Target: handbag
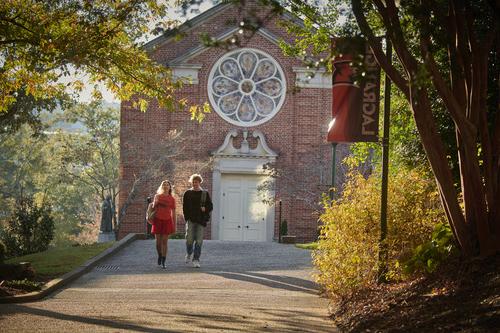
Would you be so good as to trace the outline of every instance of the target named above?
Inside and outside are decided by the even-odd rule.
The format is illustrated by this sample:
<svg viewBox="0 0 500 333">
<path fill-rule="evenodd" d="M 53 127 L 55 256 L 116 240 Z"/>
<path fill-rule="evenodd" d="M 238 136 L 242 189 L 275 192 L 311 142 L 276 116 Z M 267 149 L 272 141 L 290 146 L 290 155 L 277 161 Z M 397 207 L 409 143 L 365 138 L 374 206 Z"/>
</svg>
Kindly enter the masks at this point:
<svg viewBox="0 0 500 333">
<path fill-rule="evenodd" d="M 156 211 L 154 207 L 153 208 L 153 203 L 149 203 L 148 206 L 146 213 L 146 218 L 148 222 L 152 224 L 151 222 L 152 222 L 156 214 Z"/>
</svg>

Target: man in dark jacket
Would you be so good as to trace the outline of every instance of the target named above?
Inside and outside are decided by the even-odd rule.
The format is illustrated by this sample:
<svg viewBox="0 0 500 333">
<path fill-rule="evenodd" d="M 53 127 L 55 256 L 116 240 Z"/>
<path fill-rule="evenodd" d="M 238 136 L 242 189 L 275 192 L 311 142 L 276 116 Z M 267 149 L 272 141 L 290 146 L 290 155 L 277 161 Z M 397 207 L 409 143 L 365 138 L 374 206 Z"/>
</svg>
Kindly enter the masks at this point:
<svg viewBox="0 0 500 333">
<path fill-rule="evenodd" d="M 202 178 L 200 174 L 192 174 L 189 181 L 193 186 L 185 192 L 183 196 L 183 212 L 186 223 L 186 247 L 187 253 L 185 257 L 187 263 L 192 260 L 193 266 L 199 269 L 200 265 L 201 246 L 203 242 L 204 228 L 210 218 L 210 213 L 213 209 L 213 205 L 209 193 L 201 188 Z"/>
</svg>

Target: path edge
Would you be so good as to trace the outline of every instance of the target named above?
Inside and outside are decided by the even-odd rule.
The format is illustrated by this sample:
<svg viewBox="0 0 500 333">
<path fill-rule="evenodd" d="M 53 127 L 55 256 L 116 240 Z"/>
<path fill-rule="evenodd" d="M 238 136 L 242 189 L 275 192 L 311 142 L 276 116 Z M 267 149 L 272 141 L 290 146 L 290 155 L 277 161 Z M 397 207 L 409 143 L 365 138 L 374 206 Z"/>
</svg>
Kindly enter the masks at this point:
<svg viewBox="0 0 500 333">
<path fill-rule="evenodd" d="M 140 239 L 145 239 L 145 234 L 130 233 L 109 248 L 88 260 L 80 266 L 65 274 L 46 283 L 40 291 L 32 292 L 25 294 L 4 297 L 0 297 L 0 303 L 17 303 L 30 302 L 42 299 L 55 291 L 60 289 L 88 272 L 93 268 L 112 255 L 116 253 L 134 241 Z"/>
</svg>

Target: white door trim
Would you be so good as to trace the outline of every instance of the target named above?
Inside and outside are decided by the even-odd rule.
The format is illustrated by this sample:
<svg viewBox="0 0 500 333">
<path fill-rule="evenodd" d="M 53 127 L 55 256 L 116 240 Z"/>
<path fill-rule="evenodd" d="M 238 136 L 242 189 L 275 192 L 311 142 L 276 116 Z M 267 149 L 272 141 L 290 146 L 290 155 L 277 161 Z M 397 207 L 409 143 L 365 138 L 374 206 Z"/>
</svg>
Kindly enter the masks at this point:
<svg viewBox="0 0 500 333">
<path fill-rule="evenodd" d="M 211 228 L 212 239 L 221 239 L 221 230 L 219 228 L 222 216 L 222 175 L 253 175 L 268 176 L 263 168 L 264 164 L 268 163 L 269 159 L 263 159 L 231 158 L 216 158 L 215 160 L 212 180 L 213 182 L 212 188 L 213 188 L 212 198 L 215 208 L 212 214 L 212 219 Z M 274 208 L 270 206 L 266 213 L 265 221 L 266 227 L 265 231 L 266 237 L 266 241 L 273 241 L 274 231 Z M 269 197 L 273 198 L 275 193 L 268 193 Z"/>
<path fill-rule="evenodd" d="M 241 131 L 236 129 L 232 129 L 227 133 L 222 145 L 211 154 L 214 156 L 214 166 L 212 178 L 212 198 L 215 208 L 212 214 L 211 233 L 213 239 L 220 239 L 221 201 L 222 196 L 221 181 L 223 174 L 245 175 L 249 174 L 267 176 L 267 172 L 264 168 L 265 164 L 274 162 L 279 155 L 268 146 L 263 132 L 254 129 L 251 136 L 257 140 L 257 144 L 255 148 L 251 149 L 247 140 L 249 132 L 246 130 Z M 268 207 L 266 219 L 266 241 L 272 241 L 274 233 L 274 208 Z M 234 146 L 233 139 L 239 136 L 241 132 L 242 139 L 241 144 L 238 148 Z M 268 193 L 268 197 L 275 198 L 275 193 Z"/>
</svg>

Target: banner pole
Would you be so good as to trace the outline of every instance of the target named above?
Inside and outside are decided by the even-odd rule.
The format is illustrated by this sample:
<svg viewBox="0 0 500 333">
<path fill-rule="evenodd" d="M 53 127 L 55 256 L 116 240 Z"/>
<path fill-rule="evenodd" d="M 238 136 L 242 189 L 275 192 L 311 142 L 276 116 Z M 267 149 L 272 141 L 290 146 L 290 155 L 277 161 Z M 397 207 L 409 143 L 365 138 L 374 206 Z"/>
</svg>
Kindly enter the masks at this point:
<svg viewBox="0 0 500 333">
<path fill-rule="evenodd" d="M 336 142 L 332 142 L 332 165 L 331 182 L 330 199 L 333 200 L 334 198 L 335 186 L 336 166 L 336 150 L 337 144 Z"/>
<path fill-rule="evenodd" d="M 382 149 L 382 183 L 381 196 L 380 231 L 379 254 L 378 281 L 379 283 L 387 281 L 386 276 L 387 270 L 388 249 L 386 240 L 387 234 L 387 207 L 388 185 L 389 152 L 389 136 L 390 120 L 391 82 L 389 77 L 386 72 L 385 76 L 384 97 L 383 128 Z M 392 62 L 392 46 L 390 41 L 386 36 L 386 55 L 390 65 Z"/>
</svg>

